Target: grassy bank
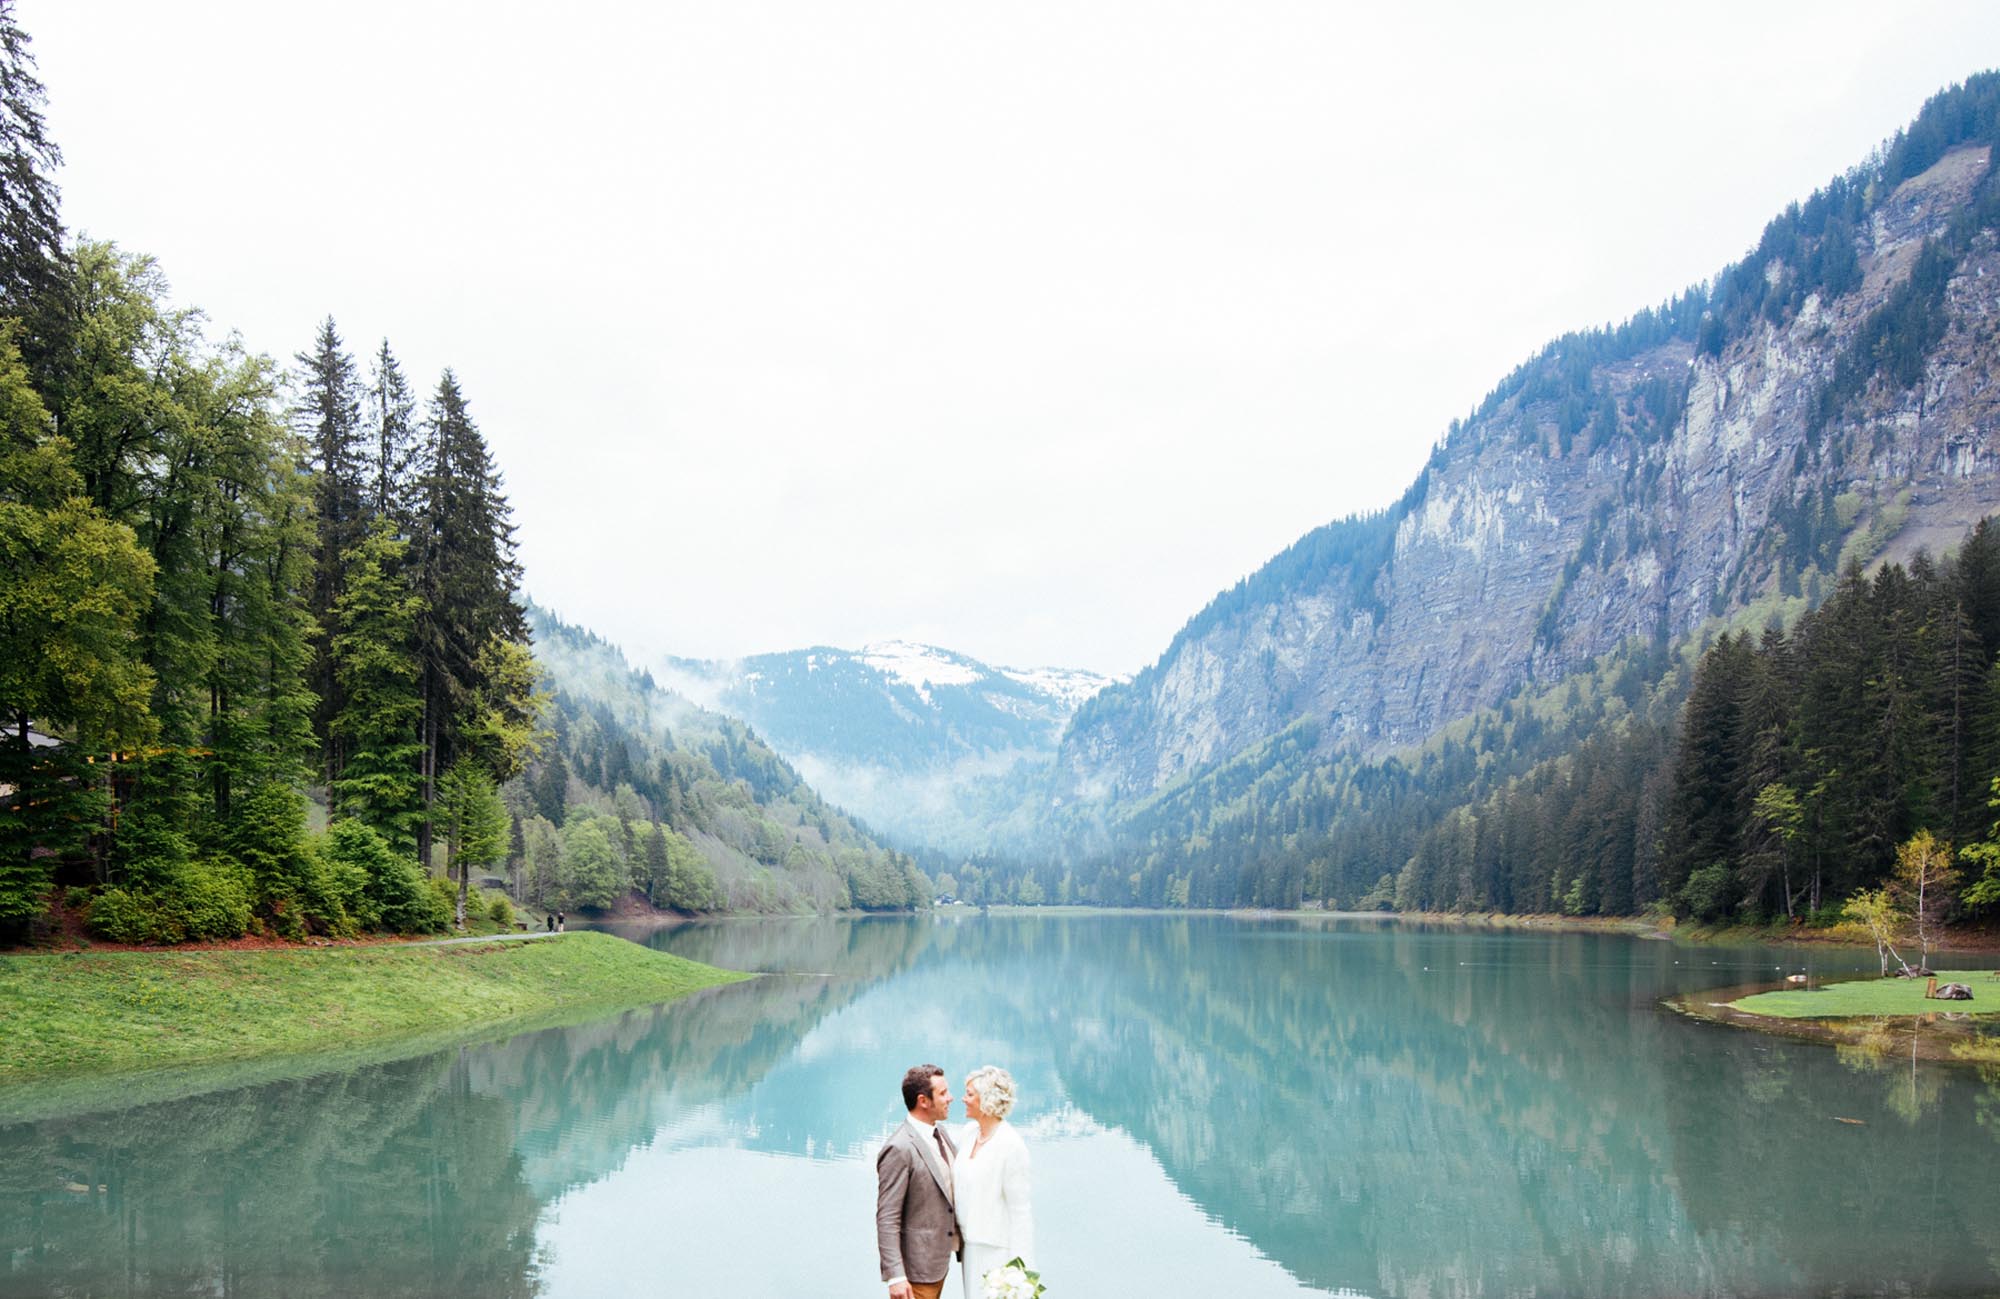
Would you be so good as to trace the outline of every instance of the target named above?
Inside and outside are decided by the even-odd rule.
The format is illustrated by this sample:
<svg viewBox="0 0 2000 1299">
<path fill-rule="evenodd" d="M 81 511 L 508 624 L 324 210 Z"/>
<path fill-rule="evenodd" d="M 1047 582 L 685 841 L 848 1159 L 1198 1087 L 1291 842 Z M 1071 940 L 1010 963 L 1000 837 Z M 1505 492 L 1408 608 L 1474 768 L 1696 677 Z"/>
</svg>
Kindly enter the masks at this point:
<svg viewBox="0 0 2000 1299">
<path fill-rule="evenodd" d="M 0 1085 L 57 1076 L 137 1070 L 306 1053 L 472 1028 L 485 1023 L 539 1017 L 577 1008 L 634 1006 L 670 1000 L 698 989 L 747 977 L 650 950 L 604 934 L 577 933 L 532 941 L 285 951 L 101 952 L 0 957 Z"/>
<path fill-rule="evenodd" d="M 1973 1001 L 1942 1001 L 1925 999 L 1926 979 L 1870 978 L 1835 982 L 1813 991 L 1790 989 L 1759 993 L 1733 1001 L 1733 1008 L 1742 1012 L 1785 1019 L 1821 1019 L 1860 1016 L 1902 1016 L 1949 1012 L 1973 1014 L 2000 1013 L 2000 984 L 1989 970 L 1940 972 L 1938 983 L 1961 982 L 1972 988 Z"/>
</svg>

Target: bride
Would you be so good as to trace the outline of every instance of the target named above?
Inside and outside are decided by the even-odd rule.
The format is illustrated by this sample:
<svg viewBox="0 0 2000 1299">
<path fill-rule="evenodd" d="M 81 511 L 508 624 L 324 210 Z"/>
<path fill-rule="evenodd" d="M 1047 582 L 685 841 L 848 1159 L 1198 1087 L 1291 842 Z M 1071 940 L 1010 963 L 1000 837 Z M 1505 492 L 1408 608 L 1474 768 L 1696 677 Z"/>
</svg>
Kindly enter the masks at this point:
<svg viewBox="0 0 2000 1299">
<path fill-rule="evenodd" d="M 959 1140 L 960 1155 L 954 1160 L 955 1201 L 964 1247 L 962 1271 L 966 1299 L 981 1299 L 983 1275 L 1019 1257 L 1032 1269 L 1034 1265 L 1033 1226 L 1029 1190 L 1029 1155 L 1022 1137 L 1005 1119 L 1015 1102 L 1015 1080 L 1003 1069 L 986 1065 L 967 1076 L 963 1101 L 969 1121 Z"/>
</svg>

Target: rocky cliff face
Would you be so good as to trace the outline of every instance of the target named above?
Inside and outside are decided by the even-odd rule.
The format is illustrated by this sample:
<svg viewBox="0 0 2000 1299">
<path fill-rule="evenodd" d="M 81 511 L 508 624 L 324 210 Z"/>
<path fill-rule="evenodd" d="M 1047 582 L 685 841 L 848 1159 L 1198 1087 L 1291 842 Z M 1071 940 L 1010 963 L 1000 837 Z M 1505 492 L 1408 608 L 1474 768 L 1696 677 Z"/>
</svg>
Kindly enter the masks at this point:
<svg viewBox="0 0 2000 1299">
<path fill-rule="evenodd" d="M 1115 687 L 1078 713 L 1058 755 L 1063 799 L 1143 797 L 1191 770 L 1232 756 L 1303 717 L 1319 723 L 1317 744 L 1378 755 L 1425 739 L 1458 716 L 1497 703 L 1525 683 L 1555 683 L 1636 637 L 1680 636 L 1759 599 L 1811 600 L 1843 560 L 1950 546 L 2000 502 L 2000 243 L 1966 215 L 1993 190 L 1986 144 L 1960 145 L 1921 172 L 1866 198 L 1866 220 L 1789 244 L 1771 235 L 1746 268 L 1651 328 L 1563 340 L 1514 375 L 1466 424 L 1443 439 L 1418 485 L 1394 509 L 1306 539 L 1190 623 L 1165 655 L 1129 685 Z M 1724 282 L 1768 304 L 1725 330 L 1701 320 L 1720 316 Z M 1905 317 L 1929 328 L 1914 364 Z M 1816 280 L 1826 287 L 1787 296 L 1787 287 Z"/>
</svg>

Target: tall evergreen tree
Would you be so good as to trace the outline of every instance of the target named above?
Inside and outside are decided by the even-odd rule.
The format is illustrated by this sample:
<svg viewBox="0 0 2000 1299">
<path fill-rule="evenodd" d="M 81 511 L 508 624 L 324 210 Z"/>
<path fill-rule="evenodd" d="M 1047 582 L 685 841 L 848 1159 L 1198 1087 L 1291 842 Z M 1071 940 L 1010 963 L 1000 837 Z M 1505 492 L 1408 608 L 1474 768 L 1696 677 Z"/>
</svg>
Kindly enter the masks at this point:
<svg viewBox="0 0 2000 1299">
<path fill-rule="evenodd" d="M 16 21 L 14 0 L 0 0 L 0 312 L 18 317 L 29 314 L 59 282 L 63 263 L 63 234 L 59 212 L 59 191 L 51 175 L 61 163 L 61 151 L 47 132 L 43 110 L 47 94 L 35 71 L 29 36 Z"/>
<path fill-rule="evenodd" d="M 332 721 L 333 734 L 349 758 L 331 786 L 333 809 L 373 827 L 391 847 L 413 854 L 423 809 L 420 770 L 423 753 L 418 731 L 424 707 L 419 689 L 415 639 L 421 603 L 405 584 L 406 543 L 395 536 L 388 520 L 380 517 L 346 560 L 346 586 L 335 604 L 330 652 L 343 707 Z"/>
<path fill-rule="evenodd" d="M 329 783 L 338 778 L 346 757 L 330 724 L 342 706 L 329 640 L 334 621 L 333 611 L 344 586 L 342 564 L 365 530 L 372 494 L 370 445 L 361 425 L 361 387 L 352 358 L 346 353 L 331 316 L 322 322 L 311 349 L 297 354 L 298 393 L 294 411 L 294 422 L 308 449 L 308 464 L 312 472 L 317 523 L 310 611 L 315 631 L 312 682 L 321 703 L 314 723 L 321 738 L 321 778 Z"/>
<path fill-rule="evenodd" d="M 1675 762 L 1674 795 L 1669 814 L 1668 840 L 1673 846 L 1666 861 L 1665 890 L 1669 896 L 1680 895 L 1697 872 L 1720 869 L 1733 873 L 1738 844 L 1741 747 L 1741 705 L 1739 690 L 1750 651 L 1746 637 L 1723 636 L 1702 660 L 1685 708 Z M 1717 894 L 1711 886 L 1710 909 L 1717 914 L 1734 903 L 1733 889 Z"/>
<path fill-rule="evenodd" d="M 406 533 L 411 529 L 419 506 L 417 477 L 419 448 L 414 396 L 386 338 L 373 361 L 368 397 L 369 430 L 373 439 L 368 507 L 374 515 L 390 517 Z"/>
<path fill-rule="evenodd" d="M 422 492 L 415 538 L 416 590 L 421 602 L 417 639 L 423 756 L 421 770 L 426 810 L 434 804 L 438 777 L 462 755 L 474 730 L 493 715 L 490 690 L 494 670 L 511 666 L 511 659 L 494 645 L 524 646 L 527 639 L 525 614 L 516 596 L 521 571 L 515 555 L 514 530 L 502 480 L 454 375 L 446 370 L 428 406 L 420 463 Z M 429 863 L 433 819 L 428 813 L 419 826 L 419 860 Z"/>
<path fill-rule="evenodd" d="M 557 827 L 563 823 L 566 805 L 569 772 L 559 742 L 552 746 L 549 754 L 533 777 L 532 789 L 536 807 L 540 814 Z"/>
</svg>

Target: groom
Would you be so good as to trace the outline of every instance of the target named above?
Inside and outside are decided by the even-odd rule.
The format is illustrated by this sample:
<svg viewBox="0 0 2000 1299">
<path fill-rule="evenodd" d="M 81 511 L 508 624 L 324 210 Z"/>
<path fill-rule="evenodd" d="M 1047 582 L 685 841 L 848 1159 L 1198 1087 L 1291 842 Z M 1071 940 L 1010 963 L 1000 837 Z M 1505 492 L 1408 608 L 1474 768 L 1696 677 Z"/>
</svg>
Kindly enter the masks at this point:
<svg viewBox="0 0 2000 1299">
<path fill-rule="evenodd" d="M 911 1068 L 903 1077 L 902 1094 L 909 1117 L 886 1140 L 877 1158 L 878 1190 L 876 1221 L 882 1279 L 889 1284 L 888 1299 L 939 1299 L 951 1256 L 961 1250 L 953 1197 L 954 1146 L 942 1126 L 953 1098 L 941 1068 L 927 1064 Z"/>
</svg>

